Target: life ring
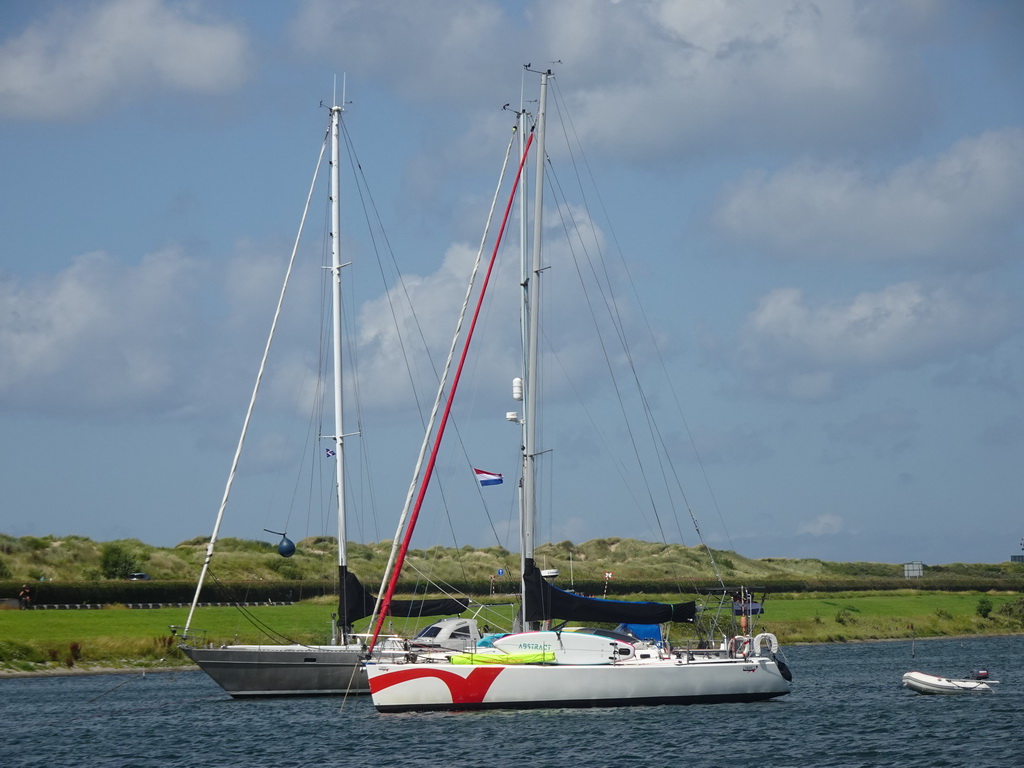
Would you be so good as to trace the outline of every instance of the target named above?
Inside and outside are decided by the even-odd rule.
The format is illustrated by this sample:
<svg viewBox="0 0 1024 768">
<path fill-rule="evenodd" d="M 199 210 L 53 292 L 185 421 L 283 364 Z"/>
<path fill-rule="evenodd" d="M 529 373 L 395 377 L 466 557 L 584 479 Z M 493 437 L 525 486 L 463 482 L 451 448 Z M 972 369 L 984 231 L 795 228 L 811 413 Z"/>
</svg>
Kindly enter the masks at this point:
<svg viewBox="0 0 1024 768">
<path fill-rule="evenodd" d="M 732 658 L 746 658 L 750 650 L 751 638 L 743 636 L 735 636 L 729 640 L 729 656 Z"/>
<path fill-rule="evenodd" d="M 755 656 L 761 656 L 762 643 L 767 643 L 770 653 L 774 655 L 778 653 L 779 647 L 778 641 L 775 635 L 771 633 L 765 632 L 756 636 L 753 641 L 753 651 Z"/>
</svg>

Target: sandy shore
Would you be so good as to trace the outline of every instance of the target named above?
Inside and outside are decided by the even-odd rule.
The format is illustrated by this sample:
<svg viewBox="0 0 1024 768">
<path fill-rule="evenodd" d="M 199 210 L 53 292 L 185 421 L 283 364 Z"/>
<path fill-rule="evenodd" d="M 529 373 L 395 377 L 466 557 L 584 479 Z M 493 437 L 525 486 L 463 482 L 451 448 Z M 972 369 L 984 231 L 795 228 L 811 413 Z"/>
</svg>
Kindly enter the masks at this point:
<svg viewBox="0 0 1024 768">
<path fill-rule="evenodd" d="M 169 672 L 199 670 L 197 666 L 191 664 L 179 665 L 145 667 L 129 666 L 121 667 L 78 665 L 69 668 L 65 666 L 50 666 L 40 665 L 40 669 L 27 671 L 5 668 L 0 668 L 0 681 L 5 679 L 95 675 L 132 674 L 164 673 Z"/>
</svg>

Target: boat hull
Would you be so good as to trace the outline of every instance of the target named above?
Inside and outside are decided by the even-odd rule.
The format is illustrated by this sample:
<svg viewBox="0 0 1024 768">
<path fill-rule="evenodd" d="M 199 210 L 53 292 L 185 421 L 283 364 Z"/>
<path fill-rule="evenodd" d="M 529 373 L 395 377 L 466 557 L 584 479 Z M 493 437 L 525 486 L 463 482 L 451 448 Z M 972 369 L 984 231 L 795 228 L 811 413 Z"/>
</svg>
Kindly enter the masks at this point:
<svg viewBox="0 0 1024 768">
<path fill-rule="evenodd" d="M 902 681 L 903 686 L 922 694 L 933 695 L 959 695 L 992 693 L 992 688 L 984 681 L 969 679 L 954 679 L 935 676 L 920 672 L 914 671 L 904 674 Z"/>
<path fill-rule="evenodd" d="M 684 659 L 633 661 L 602 665 L 462 665 L 447 663 L 367 663 L 366 668 L 373 703 L 380 712 L 455 710 L 609 707 L 761 701 L 789 694 L 791 685 L 782 675 L 775 662 L 767 658 L 738 659 L 714 658 L 691 661 Z"/>
<path fill-rule="evenodd" d="M 370 692 L 366 677 L 360 669 L 366 652 L 361 646 L 321 646 L 287 645 L 277 646 L 239 645 L 208 648 L 180 645 L 181 650 L 232 697 L 312 696 L 317 695 L 362 694 Z"/>
</svg>

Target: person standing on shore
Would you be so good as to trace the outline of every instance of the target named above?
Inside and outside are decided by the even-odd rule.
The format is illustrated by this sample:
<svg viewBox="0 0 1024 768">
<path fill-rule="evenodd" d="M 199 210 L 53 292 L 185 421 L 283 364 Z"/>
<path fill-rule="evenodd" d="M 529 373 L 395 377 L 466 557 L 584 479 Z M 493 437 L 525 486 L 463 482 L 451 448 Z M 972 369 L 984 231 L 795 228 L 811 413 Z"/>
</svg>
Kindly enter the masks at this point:
<svg viewBox="0 0 1024 768">
<path fill-rule="evenodd" d="M 27 609 L 31 607 L 31 589 L 25 584 L 23 584 L 18 596 L 20 608 L 23 610 Z"/>
</svg>

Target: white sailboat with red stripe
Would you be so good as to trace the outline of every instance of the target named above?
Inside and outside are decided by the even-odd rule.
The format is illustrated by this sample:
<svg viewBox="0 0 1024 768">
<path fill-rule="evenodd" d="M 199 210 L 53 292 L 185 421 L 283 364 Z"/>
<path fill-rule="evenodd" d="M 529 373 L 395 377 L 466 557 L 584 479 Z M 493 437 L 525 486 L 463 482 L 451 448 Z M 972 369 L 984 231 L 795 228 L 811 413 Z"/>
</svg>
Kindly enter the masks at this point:
<svg viewBox="0 0 1024 768">
<path fill-rule="evenodd" d="M 546 580 L 533 559 L 537 456 L 544 452 L 538 444 L 536 401 L 540 311 L 539 290 L 544 267 L 541 248 L 541 215 L 543 204 L 545 149 L 544 132 L 550 71 L 540 73 L 540 96 L 534 125 L 527 138 L 525 109 L 519 113 L 520 168 L 509 197 L 506 218 L 520 188 L 519 179 L 532 143 L 536 160 L 532 249 L 528 260 L 523 248 L 522 287 L 523 375 L 513 383 L 513 397 L 522 403 L 523 414 L 510 413 L 505 417 L 522 425 L 522 470 L 521 495 L 522 599 L 520 623 L 531 630 L 505 635 L 465 653 L 419 654 L 365 664 L 373 704 L 381 712 L 572 707 L 594 707 L 760 701 L 789 694 L 791 674 L 780 658 L 777 638 L 769 633 L 746 635 L 750 599 L 746 591 L 737 596 L 742 633 L 709 646 L 671 648 L 661 628 L 671 622 L 693 622 L 698 611 L 693 601 L 674 604 L 594 599 L 560 590 Z M 474 316 L 428 461 L 390 581 L 394 585 L 409 542 L 472 335 Z M 616 631 L 599 627 L 619 623 Z M 390 586 L 385 594 L 383 610 L 391 591 Z"/>
</svg>

